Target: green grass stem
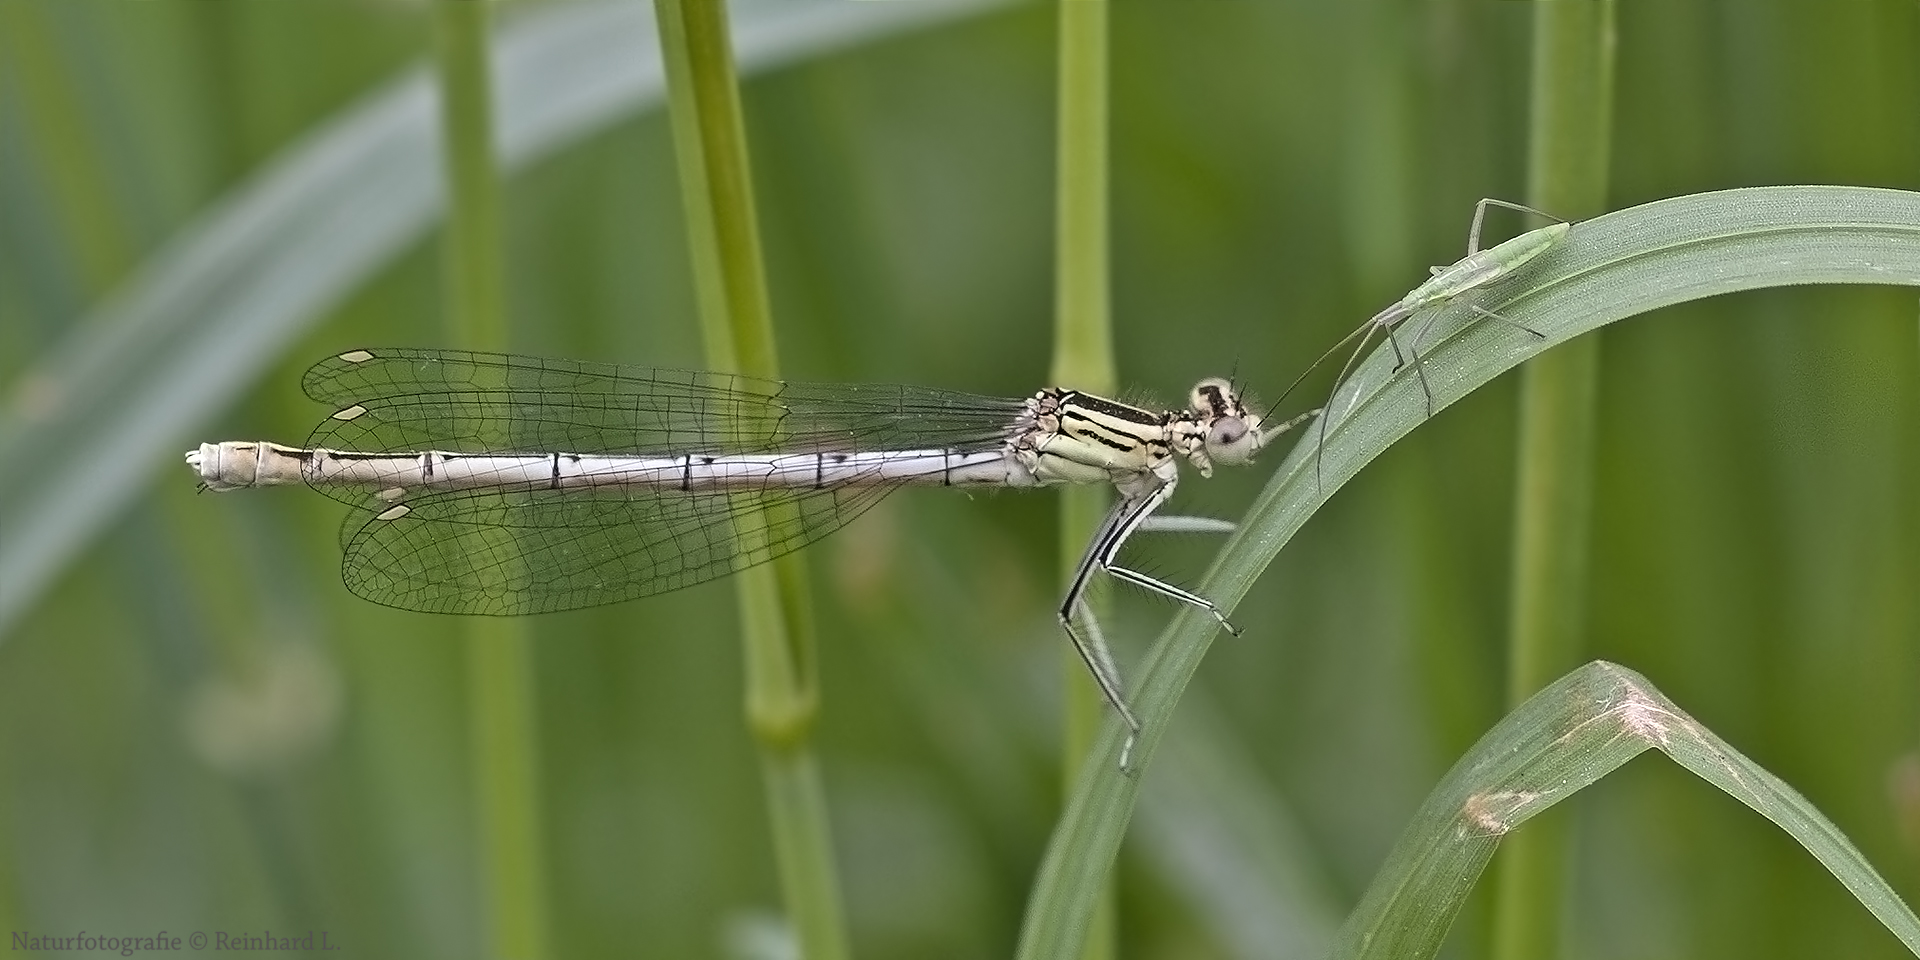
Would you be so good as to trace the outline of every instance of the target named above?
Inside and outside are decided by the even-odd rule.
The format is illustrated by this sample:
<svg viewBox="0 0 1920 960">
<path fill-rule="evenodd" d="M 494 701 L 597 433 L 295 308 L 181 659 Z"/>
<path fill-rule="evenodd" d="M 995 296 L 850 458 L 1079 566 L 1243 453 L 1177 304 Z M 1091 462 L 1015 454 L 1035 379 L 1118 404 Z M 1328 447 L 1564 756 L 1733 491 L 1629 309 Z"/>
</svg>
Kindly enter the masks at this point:
<svg viewBox="0 0 1920 960">
<path fill-rule="evenodd" d="M 483 871 L 482 883 L 493 956 L 517 959 L 551 957 L 546 894 L 546 853 L 541 826 L 537 712 L 531 644 L 524 623 L 509 617 L 470 618 L 466 626 L 470 721 Z"/>
<path fill-rule="evenodd" d="M 1512 708 L 1583 662 L 1593 501 L 1600 340 L 1597 333 L 1570 342 L 1527 363 L 1521 374 L 1510 606 L 1507 702 Z M 1590 3 L 1534 5 L 1528 204 L 1576 221 L 1602 212 L 1606 199 L 1615 37 L 1613 0 Z M 1566 899 L 1569 829 L 1564 817 L 1548 817 L 1504 845 L 1496 873 L 1492 956 L 1497 960 L 1548 957 L 1557 954 Z"/>
<path fill-rule="evenodd" d="M 471 750 L 482 866 L 481 888 L 492 956 L 516 959 L 550 957 L 540 806 L 537 709 L 530 640 L 525 622 L 512 618 L 468 618 L 463 625 L 467 643 Z M 500 180 L 494 155 L 487 3 L 442 3 L 434 6 L 448 212 L 444 233 L 445 321 L 450 340 L 476 349 L 499 350 L 509 346 L 504 286 Z"/>
<path fill-rule="evenodd" d="M 1056 219 L 1056 276 L 1052 383 L 1110 395 L 1117 381 L 1112 335 L 1110 297 L 1108 134 L 1108 6 L 1105 0 L 1064 0 L 1059 5 L 1059 24 Z M 1111 711 L 1072 645 L 1063 642 L 1065 725 L 1062 764 L 1064 790 L 1077 780 L 1098 732 Z M 1090 486 L 1075 486 L 1061 492 L 1060 538 L 1063 578 L 1072 574 L 1110 504 L 1112 491 Z M 1117 955 L 1117 921 L 1113 891 L 1108 884 L 1080 957 L 1099 960 Z M 1089 602 L 1088 611 L 1097 618 L 1106 605 Z"/>
<path fill-rule="evenodd" d="M 770 378 L 778 377 L 777 353 L 753 199 L 748 150 L 724 4 L 697 0 L 656 0 L 672 124 L 708 366 Z M 808 740 L 818 709 L 817 662 L 807 569 L 800 554 L 790 554 L 736 576 L 746 674 L 747 723 L 757 738 L 784 903 L 803 957 L 825 960 L 849 955 L 824 791 Z"/>
</svg>

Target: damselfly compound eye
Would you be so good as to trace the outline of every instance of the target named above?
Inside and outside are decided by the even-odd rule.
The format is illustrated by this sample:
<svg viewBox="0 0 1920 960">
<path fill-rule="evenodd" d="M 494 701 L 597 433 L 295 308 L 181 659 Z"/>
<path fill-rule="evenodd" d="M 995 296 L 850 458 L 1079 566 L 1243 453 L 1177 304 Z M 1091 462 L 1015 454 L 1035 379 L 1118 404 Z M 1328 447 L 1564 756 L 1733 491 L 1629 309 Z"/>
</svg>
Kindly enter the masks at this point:
<svg viewBox="0 0 1920 960">
<path fill-rule="evenodd" d="M 1258 419 L 1233 416 L 1217 419 L 1209 431 L 1206 441 L 1208 455 L 1215 463 L 1232 466 L 1242 465 L 1250 461 L 1260 448 L 1260 436 L 1255 428 Z"/>
</svg>

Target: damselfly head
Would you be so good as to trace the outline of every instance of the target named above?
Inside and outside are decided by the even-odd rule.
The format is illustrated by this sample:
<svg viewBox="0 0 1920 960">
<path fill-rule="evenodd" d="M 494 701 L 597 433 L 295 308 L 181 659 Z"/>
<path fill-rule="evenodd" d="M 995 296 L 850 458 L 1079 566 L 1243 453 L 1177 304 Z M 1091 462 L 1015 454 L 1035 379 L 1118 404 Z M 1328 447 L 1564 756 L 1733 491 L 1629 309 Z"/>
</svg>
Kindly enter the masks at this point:
<svg viewBox="0 0 1920 960">
<path fill-rule="evenodd" d="M 1190 397 L 1190 410 L 1206 429 L 1205 444 L 1207 456 L 1213 463 L 1234 466 L 1248 464 L 1260 448 L 1262 439 L 1259 429 L 1260 418 L 1246 409 L 1230 381 L 1220 378 L 1207 378 L 1195 386 Z"/>
</svg>

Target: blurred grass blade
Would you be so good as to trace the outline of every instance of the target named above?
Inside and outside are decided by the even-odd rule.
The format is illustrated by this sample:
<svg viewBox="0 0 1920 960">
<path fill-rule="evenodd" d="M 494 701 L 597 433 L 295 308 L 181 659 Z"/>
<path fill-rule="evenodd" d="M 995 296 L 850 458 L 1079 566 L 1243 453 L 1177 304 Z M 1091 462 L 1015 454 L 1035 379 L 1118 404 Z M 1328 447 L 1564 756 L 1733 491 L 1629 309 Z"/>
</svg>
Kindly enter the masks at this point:
<svg viewBox="0 0 1920 960">
<path fill-rule="evenodd" d="M 1920 193 L 1860 187 L 1794 186 L 1749 188 L 1684 196 L 1618 211 L 1574 226 L 1563 242 L 1510 280 L 1438 310 L 1424 361 L 1438 409 L 1542 351 L 1607 323 L 1690 300 L 1744 290 L 1817 283 L 1920 286 Z M 1124 737 L 1116 721 L 1108 722 L 1095 753 L 1106 762 L 1089 762 L 1050 841 L 1028 908 L 1021 940 L 1021 957 L 1057 957 L 1075 953 L 1120 844 L 1147 767 L 1180 695 L 1218 631 L 1211 617 L 1192 616 L 1180 610 L 1141 663 L 1133 706 L 1144 727 L 1135 756 L 1141 776 L 1122 776 L 1115 767 Z M 1287 456 L 1197 589 L 1230 613 L 1266 566 L 1324 501 L 1368 462 L 1426 419 L 1423 395 L 1411 368 L 1394 371 L 1391 351 L 1382 349 L 1368 357 L 1333 399 L 1341 415 L 1325 434 L 1324 484 L 1316 483 L 1312 444 L 1300 444 Z M 1544 335 L 1542 341 L 1498 323 L 1473 323 L 1475 307 L 1495 311 Z"/>
<path fill-rule="evenodd" d="M 1185 907 L 1228 955 L 1247 959 L 1322 957 L 1340 925 L 1345 903 L 1303 821 L 1282 793 L 1263 774 L 1244 732 L 1223 716 L 1213 700 L 1198 688 L 1183 701 L 1180 722 L 1169 730 L 1169 748 L 1156 775 L 1146 782 L 1129 857 L 1141 858 L 1172 894 L 1185 900 Z"/>
<path fill-rule="evenodd" d="M 416 241 L 443 212 L 431 74 L 422 66 L 401 76 L 292 145 L 250 180 L 239 185 L 150 259 L 113 297 L 70 326 L 74 332 L 18 380 L 0 415 L 0 579 L 0 639 L 67 562 L 137 494 L 153 471 L 172 470 L 196 427 L 243 394 L 324 313 Z M 663 85 L 651 12 L 641 3 L 595 2 L 551 6 L 503 29 L 494 40 L 499 150 L 505 171 L 521 168 L 660 102 Z M 736 54 L 743 72 L 763 71 L 859 43 L 999 6 L 1002 0 L 944 0 L 907 4 L 796 3 L 791 0 L 759 0 L 734 5 Z M 38 466 L 49 461 L 65 465 L 56 477 Z"/>
<path fill-rule="evenodd" d="M 1908 948 L 1920 954 L 1920 922 L 1850 842 L 1802 796 L 1687 715 L 1636 672 L 1600 660 L 1585 665 L 1541 691 L 1500 722 L 1456 764 L 1414 816 L 1361 903 L 1342 930 L 1331 957 L 1433 957 L 1503 836 L 1535 815 L 1593 783 L 1647 749 L 1654 747 L 1783 828 L 1827 867 Z"/>
</svg>

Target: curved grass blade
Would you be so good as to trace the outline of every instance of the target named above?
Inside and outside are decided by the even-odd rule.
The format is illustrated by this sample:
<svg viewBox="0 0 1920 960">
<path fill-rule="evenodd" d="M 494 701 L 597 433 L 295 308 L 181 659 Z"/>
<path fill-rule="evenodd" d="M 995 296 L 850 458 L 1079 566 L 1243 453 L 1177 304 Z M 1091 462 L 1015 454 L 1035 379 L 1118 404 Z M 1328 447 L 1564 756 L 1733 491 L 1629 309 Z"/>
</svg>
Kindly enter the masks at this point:
<svg viewBox="0 0 1920 960">
<path fill-rule="evenodd" d="M 1330 957 L 1426 958 L 1437 954 L 1460 910 L 1503 837 L 1530 818 L 1588 786 L 1650 748 L 1661 750 L 1676 762 L 1774 822 L 1808 850 L 1910 950 L 1920 955 L 1920 921 L 1852 844 L 1807 799 L 1693 719 L 1634 670 L 1597 660 L 1549 685 L 1505 717 L 1461 758 L 1413 817 L 1357 909 L 1343 926 Z"/>
<path fill-rule="evenodd" d="M 1674 304 L 1735 291 L 1818 283 L 1920 286 L 1920 193 L 1860 187 L 1790 186 L 1739 189 L 1679 197 L 1622 210 L 1577 225 L 1520 280 L 1462 298 L 1437 312 L 1426 368 L 1438 410 L 1543 350 L 1599 326 Z M 1324 451 L 1325 487 L 1315 484 L 1311 445 L 1295 445 L 1198 587 L 1230 613 L 1260 573 L 1320 504 L 1363 466 L 1427 418 L 1425 403 L 1411 370 L 1394 371 L 1390 351 L 1377 351 L 1349 380 L 1349 413 L 1329 429 Z M 1120 775 L 1113 767 L 1126 736 L 1117 723 L 1109 722 L 1095 750 L 1104 761 L 1087 764 L 1056 829 L 1031 895 L 1019 955 L 1034 958 L 1073 955 L 1119 846 L 1139 788 L 1139 778 Z M 1134 757 L 1144 772 L 1180 694 L 1213 640 L 1212 622 L 1180 610 L 1141 662 L 1133 705 L 1143 726 Z M 1476 324 L 1475 307 L 1494 310 L 1545 335 L 1542 341 L 1499 324 Z"/>
</svg>

